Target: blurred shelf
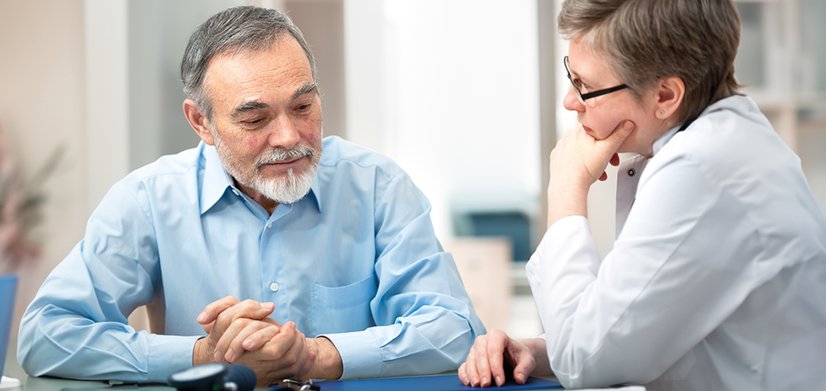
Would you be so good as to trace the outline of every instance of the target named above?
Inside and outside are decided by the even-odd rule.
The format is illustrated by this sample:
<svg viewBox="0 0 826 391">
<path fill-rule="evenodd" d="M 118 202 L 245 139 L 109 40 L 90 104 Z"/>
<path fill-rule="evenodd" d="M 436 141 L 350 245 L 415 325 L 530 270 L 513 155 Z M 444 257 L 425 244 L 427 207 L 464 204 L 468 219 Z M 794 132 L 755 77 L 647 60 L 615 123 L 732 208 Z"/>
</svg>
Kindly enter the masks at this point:
<svg viewBox="0 0 826 391">
<path fill-rule="evenodd" d="M 821 0 L 735 0 L 741 19 L 742 28 L 740 45 L 735 63 L 738 81 L 747 85 L 744 92 L 755 100 L 778 133 L 791 148 L 797 151 L 799 147 L 799 134 L 802 127 L 811 128 L 809 123 L 826 116 L 826 53 L 821 44 L 826 29 L 821 21 L 826 9 L 826 4 Z"/>
<path fill-rule="evenodd" d="M 531 289 L 527 277 L 525 268 L 527 261 L 516 261 L 511 263 L 510 278 L 514 295 L 531 295 Z"/>
</svg>

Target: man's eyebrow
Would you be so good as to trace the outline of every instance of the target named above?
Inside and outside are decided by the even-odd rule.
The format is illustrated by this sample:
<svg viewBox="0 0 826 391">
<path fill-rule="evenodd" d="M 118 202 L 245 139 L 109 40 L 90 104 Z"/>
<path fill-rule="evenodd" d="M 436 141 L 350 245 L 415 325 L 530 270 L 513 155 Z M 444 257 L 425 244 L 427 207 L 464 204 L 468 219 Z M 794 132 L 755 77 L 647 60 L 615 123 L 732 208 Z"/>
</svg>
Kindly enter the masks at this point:
<svg viewBox="0 0 826 391">
<path fill-rule="evenodd" d="M 241 104 L 234 109 L 232 115 L 235 116 L 248 112 L 263 109 L 269 108 L 269 105 L 263 102 L 254 100 L 252 101 L 248 101 Z"/>
<path fill-rule="evenodd" d="M 293 100 L 297 99 L 303 95 L 315 92 L 317 92 L 318 89 L 316 84 L 312 82 L 308 82 L 300 87 L 299 89 L 295 91 L 292 98 Z"/>
<path fill-rule="evenodd" d="M 248 112 L 263 109 L 268 109 L 270 106 L 266 103 L 256 100 L 252 100 L 240 104 L 232 111 L 232 116 L 236 116 Z M 306 94 L 317 92 L 317 84 L 308 82 L 295 91 L 291 99 L 294 100 Z"/>
</svg>

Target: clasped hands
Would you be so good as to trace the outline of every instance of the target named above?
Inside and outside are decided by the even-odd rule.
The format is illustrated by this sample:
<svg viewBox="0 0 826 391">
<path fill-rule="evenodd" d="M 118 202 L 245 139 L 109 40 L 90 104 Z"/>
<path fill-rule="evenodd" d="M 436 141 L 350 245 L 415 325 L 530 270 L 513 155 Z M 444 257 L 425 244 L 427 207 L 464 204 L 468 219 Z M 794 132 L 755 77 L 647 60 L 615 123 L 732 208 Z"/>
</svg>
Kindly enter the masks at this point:
<svg viewBox="0 0 826 391">
<path fill-rule="evenodd" d="M 293 322 L 280 324 L 268 316 L 274 311 L 274 304 L 249 300 L 239 301 L 230 295 L 206 306 L 196 320 L 209 335 L 196 341 L 193 354 L 193 365 L 211 362 L 239 363 L 249 366 L 256 374 L 259 386 L 277 383 L 286 378 L 304 379 L 309 378 L 335 379 L 341 376 L 343 370 L 340 355 L 331 341 L 324 337 L 308 338 L 301 333 Z"/>
</svg>

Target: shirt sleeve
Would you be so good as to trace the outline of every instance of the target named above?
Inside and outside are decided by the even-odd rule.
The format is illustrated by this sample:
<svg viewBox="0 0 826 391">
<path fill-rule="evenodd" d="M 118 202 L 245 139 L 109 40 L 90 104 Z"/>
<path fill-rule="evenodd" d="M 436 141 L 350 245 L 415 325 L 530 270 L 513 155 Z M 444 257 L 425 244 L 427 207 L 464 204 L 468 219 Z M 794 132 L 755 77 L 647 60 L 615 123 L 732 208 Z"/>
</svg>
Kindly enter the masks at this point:
<svg viewBox="0 0 826 391">
<path fill-rule="evenodd" d="M 760 253 L 760 236 L 752 226 L 742 205 L 722 189 L 713 185 L 695 165 L 679 159 L 654 172 L 641 187 L 622 233 L 611 252 L 601 261 L 585 218 L 581 216 L 567 217 L 551 226 L 527 266 L 527 273 L 545 331 L 547 347 L 552 369 L 564 386 L 573 388 L 600 387 L 624 383 L 646 384 L 657 378 L 701 341 L 730 315 L 760 281 L 750 278 L 748 263 Z"/>
<path fill-rule="evenodd" d="M 455 370 L 464 359 L 477 335 L 484 334 L 485 330 L 471 304 L 451 255 L 444 251 L 436 238 L 429 215 L 430 205 L 406 174 L 399 174 L 388 181 L 387 185 L 377 191 L 376 207 L 376 244 L 377 252 L 375 269 L 379 282 L 376 296 L 371 300 L 371 309 L 376 326 L 355 332 L 325 335 L 333 342 L 341 354 L 344 370 L 342 378 L 428 374 Z"/>
<path fill-rule="evenodd" d="M 139 202 L 142 193 L 129 188 L 122 182 L 113 187 L 90 218 L 84 238 L 48 276 L 21 320 L 18 351 L 18 359 L 25 371 L 32 376 L 45 375 L 81 379 L 164 382 L 171 373 L 191 366 L 192 350 L 197 337 L 166 336 L 137 331 L 128 325 L 127 317 L 136 308 L 150 302 L 160 278 L 159 263 L 152 225 L 147 214 Z"/>
</svg>

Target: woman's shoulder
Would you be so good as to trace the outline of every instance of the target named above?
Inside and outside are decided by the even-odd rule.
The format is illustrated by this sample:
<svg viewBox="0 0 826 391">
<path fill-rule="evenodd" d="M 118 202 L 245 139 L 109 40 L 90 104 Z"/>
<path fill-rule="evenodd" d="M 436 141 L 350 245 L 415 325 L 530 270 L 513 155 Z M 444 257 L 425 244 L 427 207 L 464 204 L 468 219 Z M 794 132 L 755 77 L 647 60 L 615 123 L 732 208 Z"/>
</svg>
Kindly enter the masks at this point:
<svg viewBox="0 0 826 391">
<path fill-rule="evenodd" d="M 766 117 L 759 109 L 752 99 L 746 96 L 737 95 L 720 100 L 711 105 L 684 130 L 677 133 L 660 152 L 664 154 L 695 160 L 699 164 L 707 163 L 717 168 L 729 165 L 738 165 L 746 163 L 755 164 L 768 160 L 780 159 L 796 166 L 799 160 L 778 135 Z"/>
</svg>

